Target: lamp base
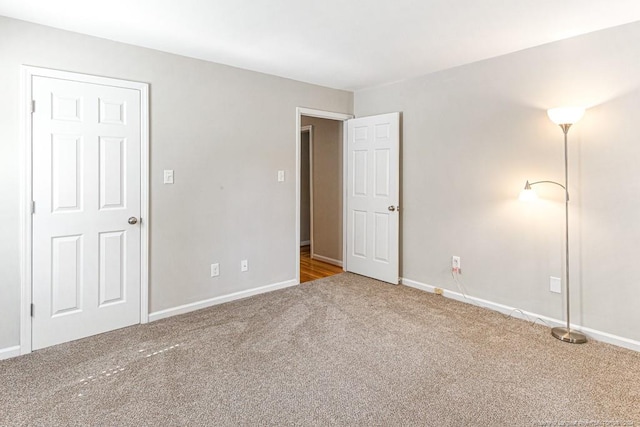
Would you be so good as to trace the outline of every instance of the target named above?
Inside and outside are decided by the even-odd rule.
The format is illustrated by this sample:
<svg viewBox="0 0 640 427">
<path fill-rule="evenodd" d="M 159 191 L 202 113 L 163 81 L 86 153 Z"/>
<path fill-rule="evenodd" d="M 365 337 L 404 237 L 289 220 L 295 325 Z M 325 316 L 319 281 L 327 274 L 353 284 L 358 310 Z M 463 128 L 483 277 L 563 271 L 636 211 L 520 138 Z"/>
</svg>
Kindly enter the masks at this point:
<svg viewBox="0 0 640 427">
<path fill-rule="evenodd" d="M 552 336 L 562 341 L 575 344 L 579 344 L 586 343 L 587 339 L 585 335 L 579 332 L 570 330 L 564 327 L 556 327 L 551 330 Z"/>
</svg>

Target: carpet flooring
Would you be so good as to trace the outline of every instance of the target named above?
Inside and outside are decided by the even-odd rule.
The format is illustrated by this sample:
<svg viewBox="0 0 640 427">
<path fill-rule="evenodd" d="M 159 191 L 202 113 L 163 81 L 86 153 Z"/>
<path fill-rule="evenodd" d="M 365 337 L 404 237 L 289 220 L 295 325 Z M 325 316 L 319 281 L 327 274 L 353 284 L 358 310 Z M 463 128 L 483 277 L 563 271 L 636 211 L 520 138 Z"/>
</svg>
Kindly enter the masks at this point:
<svg viewBox="0 0 640 427">
<path fill-rule="evenodd" d="M 640 426 L 640 353 L 593 341 L 583 345 L 569 345 L 552 338 L 548 328 L 403 286 L 394 286 L 346 273 L 234 302 L 45 349 L 26 356 L 0 362 L 0 425 L 203 426 L 251 425 L 484 426 Z"/>
</svg>

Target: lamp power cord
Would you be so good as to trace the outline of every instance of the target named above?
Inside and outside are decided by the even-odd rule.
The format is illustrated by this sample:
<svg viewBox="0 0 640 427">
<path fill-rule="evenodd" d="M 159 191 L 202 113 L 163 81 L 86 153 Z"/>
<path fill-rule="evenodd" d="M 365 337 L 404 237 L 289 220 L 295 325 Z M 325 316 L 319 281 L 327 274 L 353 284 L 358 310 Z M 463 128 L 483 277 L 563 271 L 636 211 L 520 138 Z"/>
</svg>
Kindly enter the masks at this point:
<svg viewBox="0 0 640 427">
<path fill-rule="evenodd" d="M 483 308 L 495 311 L 497 311 L 482 304 L 479 302 L 468 297 L 466 289 L 459 276 L 462 274 L 460 267 L 455 267 L 451 269 L 451 274 L 454 281 L 459 291 L 465 299 L 469 301 L 470 304 L 482 307 Z M 519 308 L 515 308 L 510 311 L 509 315 L 499 312 L 505 319 L 512 318 L 514 313 L 520 313 L 524 318 L 531 326 L 536 325 L 539 320 L 541 322 L 548 327 L 551 327 L 551 325 L 543 319 L 539 317 L 532 318 L 525 312 Z"/>
</svg>

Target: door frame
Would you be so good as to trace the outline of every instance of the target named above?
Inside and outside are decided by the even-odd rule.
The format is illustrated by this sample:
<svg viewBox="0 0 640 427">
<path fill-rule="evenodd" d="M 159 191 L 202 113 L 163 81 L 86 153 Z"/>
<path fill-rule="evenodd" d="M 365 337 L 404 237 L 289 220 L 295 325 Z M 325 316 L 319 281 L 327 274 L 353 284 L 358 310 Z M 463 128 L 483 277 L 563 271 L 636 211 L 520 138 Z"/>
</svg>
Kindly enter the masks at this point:
<svg viewBox="0 0 640 427">
<path fill-rule="evenodd" d="M 33 174 L 32 163 L 33 159 L 32 142 L 32 81 L 34 77 L 45 77 L 138 90 L 140 94 L 141 132 L 140 138 L 141 148 L 141 189 L 140 224 L 141 228 L 140 289 L 140 323 L 148 323 L 149 269 L 149 109 L 149 84 L 140 82 L 130 81 L 24 65 L 21 65 L 21 102 L 20 109 L 21 131 L 20 139 L 22 146 L 20 162 L 22 166 L 20 192 L 21 244 L 20 259 L 21 281 L 20 318 L 20 355 L 32 352 L 32 321 L 31 314 L 32 292 L 32 265 L 33 261 L 32 244 Z"/>
<path fill-rule="evenodd" d="M 309 136 L 308 148 L 309 152 L 308 160 L 309 164 L 308 172 L 309 172 L 309 199 L 310 204 L 309 221 L 309 235 L 310 257 L 313 258 L 313 125 L 301 126 L 301 133 L 308 132 Z M 301 246 L 303 242 L 301 240 L 300 244 Z"/>
<path fill-rule="evenodd" d="M 343 270 L 347 271 L 346 256 L 346 217 L 347 213 L 346 208 L 346 178 L 346 164 L 347 120 L 354 118 L 353 114 L 333 112 L 302 107 L 296 107 L 296 148 L 295 152 L 296 166 L 296 182 L 295 189 L 296 193 L 295 214 L 295 261 L 295 276 L 296 284 L 300 284 L 300 208 L 301 166 L 300 162 L 301 144 L 301 117 L 306 116 L 334 120 L 342 122 L 343 144 L 342 156 L 343 164 L 343 234 L 342 238 L 343 242 Z"/>
</svg>

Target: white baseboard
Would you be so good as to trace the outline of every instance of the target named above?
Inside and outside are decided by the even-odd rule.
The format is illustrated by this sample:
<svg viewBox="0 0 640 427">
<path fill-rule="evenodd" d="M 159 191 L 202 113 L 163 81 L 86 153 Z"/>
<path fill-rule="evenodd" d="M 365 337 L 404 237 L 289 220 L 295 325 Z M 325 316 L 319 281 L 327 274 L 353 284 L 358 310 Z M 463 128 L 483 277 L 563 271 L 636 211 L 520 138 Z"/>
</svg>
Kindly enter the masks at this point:
<svg viewBox="0 0 640 427">
<path fill-rule="evenodd" d="M 308 246 L 312 243 L 311 242 L 310 240 L 305 240 L 307 241 L 301 241 L 300 244 L 301 248 L 303 246 Z"/>
<path fill-rule="evenodd" d="M 299 283 L 294 279 L 286 281 L 260 287 L 242 291 L 209 299 L 183 305 L 155 312 L 149 314 L 149 322 L 186 313 L 205 308 L 224 303 L 248 297 L 281 289 L 297 285 Z"/>
<path fill-rule="evenodd" d="M 567 323 L 561 320 L 515 308 L 505 305 L 470 296 L 465 296 L 461 293 L 440 288 L 443 289 L 443 296 L 455 300 L 489 309 L 521 319 L 525 320 L 529 320 L 538 318 L 543 320 L 552 326 L 565 326 Z M 605 332 L 579 325 L 571 324 L 572 328 L 579 330 L 592 339 L 640 352 L 640 341 L 618 336 Z M 405 278 L 401 278 L 401 284 L 435 294 L 436 287 L 409 279 Z"/>
<path fill-rule="evenodd" d="M 314 259 L 327 263 L 341 267 L 343 266 L 343 262 L 338 260 L 316 254 L 312 254 L 310 258 Z"/>
<path fill-rule="evenodd" d="M 2 360 L 12 358 L 20 355 L 20 346 L 18 345 L 16 346 L 9 347 L 2 349 L 0 349 L 0 360 Z"/>
</svg>

